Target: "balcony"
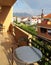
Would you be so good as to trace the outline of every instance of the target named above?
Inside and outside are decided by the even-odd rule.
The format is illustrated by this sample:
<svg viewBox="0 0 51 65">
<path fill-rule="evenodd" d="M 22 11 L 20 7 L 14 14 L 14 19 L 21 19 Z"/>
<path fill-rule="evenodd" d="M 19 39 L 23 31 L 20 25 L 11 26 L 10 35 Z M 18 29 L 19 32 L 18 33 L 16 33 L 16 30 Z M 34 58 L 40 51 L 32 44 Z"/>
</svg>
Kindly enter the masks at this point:
<svg viewBox="0 0 51 65">
<path fill-rule="evenodd" d="M 48 40 L 51 40 L 51 32 L 49 32 L 51 29 L 51 20 L 49 19 L 45 19 L 40 23 L 38 23 L 38 36 L 42 37 Z"/>
<path fill-rule="evenodd" d="M 5 65 L 3 64 L 8 65 L 12 65 L 12 51 L 11 47 L 14 46 L 15 49 L 17 46 L 18 38 L 23 36 L 24 37 L 28 38 L 26 39 L 31 38 L 31 35 L 28 33 L 24 31 L 19 28 L 14 26 L 14 27 L 11 25 L 8 32 L 1 32 L 0 30 L 0 65 Z M 17 65 L 16 64 L 15 60 L 13 65 Z M 35 63 L 33 64 L 37 65 L 39 64 Z M 26 45 L 28 44 L 24 44 L 22 45 Z"/>
<path fill-rule="evenodd" d="M 45 24 L 47 23 L 41 22 L 43 23 L 38 23 L 38 27 L 47 28 L 47 29 L 51 29 L 51 25 Z"/>
<path fill-rule="evenodd" d="M 16 26 L 11 24 L 9 28 L 8 32 L 5 32 L 3 31 L 3 32 L 0 32 L 0 65 L 4 65 L 5 64 L 5 65 L 11 65 L 12 62 L 12 49 L 11 49 L 13 45 L 15 49 L 17 47 L 17 44 L 18 44 L 18 40 L 20 37 L 26 37 L 28 39 L 32 38 L 32 35 L 22 30 L 23 30 Z M 37 48 L 39 48 L 42 52 L 45 58 L 43 58 L 42 63 L 41 62 L 40 63 L 38 62 L 38 63 L 34 63 L 34 65 L 41 65 L 41 64 L 44 65 L 43 63 L 45 63 L 45 62 L 49 62 L 51 58 L 51 56 L 50 56 L 50 50 L 48 49 L 47 48 L 45 44 L 42 44 L 36 41 L 35 43 L 35 40 L 32 40 L 32 41 L 34 43 L 33 45 Z M 23 45 L 29 45 L 27 43 L 21 44 L 23 46 Z M 14 64 L 13 65 L 16 65 L 16 63 L 14 59 Z M 48 44 L 48 46 L 51 44 Z M 46 54 L 45 54 L 45 51 L 46 51 Z M 48 52 L 47 50 L 49 50 Z M 46 54 L 48 54 L 47 56 Z M 51 46 L 50 47 L 51 48 Z M 1 60 L 1 59 L 3 59 Z M 44 41 L 45 42 L 45 41 Z M 47 44 L 47 43 L 46 43 Z M 48 60 L 47 59 L 48 59 Z M 47 61 L 46 61 L 47 60 Z"/>
</svg>

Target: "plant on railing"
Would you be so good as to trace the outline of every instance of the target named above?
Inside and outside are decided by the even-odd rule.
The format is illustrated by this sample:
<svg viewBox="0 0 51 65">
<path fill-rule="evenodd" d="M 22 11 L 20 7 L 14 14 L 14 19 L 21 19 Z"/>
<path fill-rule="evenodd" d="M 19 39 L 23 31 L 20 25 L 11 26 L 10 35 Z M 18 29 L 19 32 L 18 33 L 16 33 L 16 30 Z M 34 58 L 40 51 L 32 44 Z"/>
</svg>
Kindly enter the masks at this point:
<svg viewBox="0 0 51 65">
<path fill-rule="evenodd" d="M 40 63 L 42 63 L 39 65 L 50 65 L 51 63 L 51 59 L 50 61 L 51 57 L 51 47 L 48 43 L 44 43 L 42 40 L 41 42 L 38 40 L 37 39 L 35 40 L 32 39 L 32 45 L 37 48 L 41 50 L 43 54 L 43 56 Z"/>
<path fill-rule="evenodd" d="M 37 35 L 37 33 L 33 27 L 31 26 L 26 25 L 22 23 L 20 24 L 14 24 L 24 30 L 33 35 Z"/>
</svg>

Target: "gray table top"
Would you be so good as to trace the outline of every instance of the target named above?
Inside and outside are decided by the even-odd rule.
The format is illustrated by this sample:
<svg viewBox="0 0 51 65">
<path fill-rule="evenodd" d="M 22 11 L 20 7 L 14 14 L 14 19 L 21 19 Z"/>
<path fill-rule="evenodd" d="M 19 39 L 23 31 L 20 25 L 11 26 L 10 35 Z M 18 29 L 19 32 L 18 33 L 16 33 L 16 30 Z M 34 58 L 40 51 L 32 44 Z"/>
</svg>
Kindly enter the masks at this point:
<svg viewBox="0 0 51 65">
<path fill-rule="evenodd" d="M 40 50 L 34 47 L 27 46 L 23 46 L 15 49 L 16 52 L 16 56 L 21 60 L 24 62 L 29 63 L 33 63 L 38 61 L 42 58 L 42 54 Z"/>
</svg>

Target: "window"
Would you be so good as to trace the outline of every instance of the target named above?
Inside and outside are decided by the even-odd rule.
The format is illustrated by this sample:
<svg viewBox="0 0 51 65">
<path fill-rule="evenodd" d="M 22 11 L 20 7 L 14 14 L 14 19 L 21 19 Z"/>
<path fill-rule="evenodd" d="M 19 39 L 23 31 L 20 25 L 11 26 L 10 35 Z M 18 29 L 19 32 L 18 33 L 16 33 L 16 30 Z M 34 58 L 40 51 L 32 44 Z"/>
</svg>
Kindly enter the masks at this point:
<svg viewBox="0 0 51 65">
<path fill-rule="evenodd" d="M 47 31 L 48 30 L 44 28 L 40 28 L 41 33 L 46 33 Z"/>
<path fill-rule="evenodd" d="M 50 36 L 51 34 L 51 29 L 48 29 L 47 31 Z"/>
</svg>

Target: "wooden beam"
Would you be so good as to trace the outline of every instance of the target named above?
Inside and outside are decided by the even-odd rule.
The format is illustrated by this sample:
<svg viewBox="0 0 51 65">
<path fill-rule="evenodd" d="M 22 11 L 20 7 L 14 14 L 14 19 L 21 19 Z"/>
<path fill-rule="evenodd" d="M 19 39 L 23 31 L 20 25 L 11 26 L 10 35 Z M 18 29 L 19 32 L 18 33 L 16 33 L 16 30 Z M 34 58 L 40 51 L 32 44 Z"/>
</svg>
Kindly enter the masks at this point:
<svg viewBox="0 0 51 65">
<path fill-rule="evenodd" d="M 16 1 L 17 0 L 0 0 L 0 6 L 12 6 Z"/>
</svg>

